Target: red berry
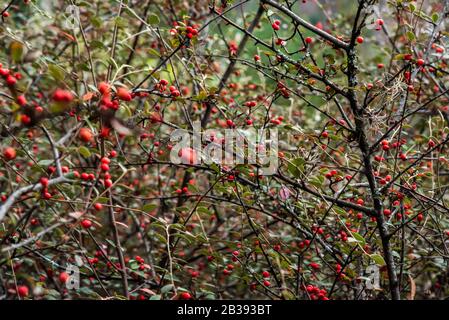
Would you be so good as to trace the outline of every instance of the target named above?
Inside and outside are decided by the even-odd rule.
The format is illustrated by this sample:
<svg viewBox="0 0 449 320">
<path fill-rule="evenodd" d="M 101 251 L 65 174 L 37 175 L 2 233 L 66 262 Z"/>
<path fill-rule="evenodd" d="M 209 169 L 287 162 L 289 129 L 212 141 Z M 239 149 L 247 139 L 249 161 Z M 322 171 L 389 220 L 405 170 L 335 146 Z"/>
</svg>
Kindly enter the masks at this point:
<svg viewBox="0 0 449 320">
<path fill-rule="evenodd" d="M 81 226 L 86 229 L 90 228 L 92 225 L 92 224 L 91 220 L 87 219 L 85 219 L 81 221 Z"/>
<path fill-rule="evenodd" d="M 182 292 L 180 295 L 180 299 L 183 300 L 188 300 L 192 299 L 192 297 L 190 293 L 186 292 Z"/>
<path fill-rule="evenodd" d="M 420 66 L 424 65 L 425 61 L 422 59 L 417 59 L 416 62 L 417 65 Z"/>
<path fill-rule="evenodd" d="M 83 128 L 80 129 L 79 134 L 80 139 L 84 142 L 90 142 L 92 140 L 93 136 L 92 131 L 88 128 L 83 127 Z"/>
<path fill-rule="evenodd" d="M 69 274 L 65 272 L 61 272 L 59 275 L 59 279 L 61 283 L 66 283 L 69 277 Z"/>
<path fill-rule="evenodd" d="M 132 100 L 132 96 L 130 92 L 126 89 L 122 87 L 121 87 L 117 89 L 117 97 L 121 100 L 126 101 L 130 101 Z"/>
<path fill-rule="evenodd" d="M 356 39 L 357 43 L 362 44 L 364 42 L 364 38 L 362 36 L 358 36 Z"/>
<path fill-rule="evenodd" d="M 263 271 L 262 274 L 263 277 L 266 278 L 270 277 L 270 273 L 267 271 Z"/>
<path fill-rule="evenodd" d="M 110 188 L 113 184 L 112 180 L 110 179 L 105 179 L 104 184 L 106 188 Z"/>
<path fill-rule="evenodd" d="M 27 103 L 25 96 L 21 95 L 17 97 L 17 103 L 21 106 L 25 106 Z"/>
<path fill-rule="evenodd" d="M 71 92 L 70 91 L 61 89 L 57 89 L 54 93 L 53 96 L 53 100 L 57 102 L 69 102 L 73 101 L 74 98 Z"/>
<path fill-rule="evenodd" d="M 310 37 L 307 37 L 306 36 L 305 41 L 307 44 L 311 44 L 313 41 L 314 40 Z"/>
<path fill-rule="evenodd" d="M 16 84 L 17 80 L 14 76 L 8 75 L 6 79 L 6 82 L 8 86 L 14 86 Z"/>
<path fill-rule="evenodd" d="M 3 155 L 7 161 L 12 160 L 16 158 L 16 151 L 15 149 L 11 147 L 8 147 L 4 150 Z"/>
<path fill-rule="evenodd" d="M 94 206 L 95 210 L 99 211 L 103 209 L 103 205 L 100 203 L 95 203 Z"/>
<path fill-rule="evenodd" d="M 49 179 L 45 177 L 41 177 L 40 180 L 40 182 L 43 187 L 47 187 L 49 182 Z"/>
<path fill-rule="evenodd" d="M 101 159 L 101 163 L 108 164 L 110 163 L 110 159 L 106 157 L 104 157 Z"/>
<path fill-rule="evenodd" d="M 29 288 L 27 286 L 23 285 L 17 287 L 17 292 L 19 296 L 23 298 L 24 297 L 28 296 L 29 294 Z"/>
<path fill-rule="evenodd" d="M 104 82 L 101 82 L 98 86 L 98 88 L 99 92 L 103 95 L 108 95 L 110 91 L 110 87 L 108 83 Z"/>
<path fill-rule="evenodd" d="M 198 159 L 197 156 L 197 154 L 195 150 L 191 148 L 183 148 L 179 150 L 178 155 L 180 158 L 182 163 L 187 164 L 196 164 Z"/>
</svg>

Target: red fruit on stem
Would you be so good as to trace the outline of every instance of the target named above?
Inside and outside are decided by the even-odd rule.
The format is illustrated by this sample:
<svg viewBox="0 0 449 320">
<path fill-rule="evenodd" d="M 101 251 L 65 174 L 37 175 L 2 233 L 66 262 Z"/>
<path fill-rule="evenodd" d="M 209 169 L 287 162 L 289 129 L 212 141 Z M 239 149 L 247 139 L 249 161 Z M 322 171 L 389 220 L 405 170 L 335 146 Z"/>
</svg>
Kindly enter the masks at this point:
<svg viewBox="0 0 449 320">
<path fill-rule="evenodd" d="M 21 285 L 17 287 L 17 292 L 19 296 L 23 298 L 24 297 L 28 296 L 29 294 L 29 288 L 25 285 Z"/>
<path fill-rule="evenodd" d="M 101 82 L 98 86 L 98 88 L 99 92 L 103 95 L 108 95 L 110 92 L 110 86 L 109 84 L 105 82 Z"/>
<path fill-rule="evenodd" d="M 92 140 L 93 136 L 92 131 L 88 128 L 83 127 L 83 128 L 80 129 L 79 134 L 79 138 L 84 142 L 90 142 Z"/>
<path fill-rule="evenodd" d="M 186 292 L 182 292 L 179 297 L 180 297 L 181 300 L 188 300 L 192 299 L 192 297 L 190 293 Z"/>
<path fill-rule="evenodd" d="M 12 160 L 16 158 L 16 151 L 15 149 L 11 147 L 7 147 L 3 152 L 3 155 L 7 161 Z"/>
<path fill-rule="evenodd" d="M 180 158 L 182 163 L 187 164 L 196 164 L 198 159 L 197 158 L 197 154 L 195 150 L 191 148 L 183 148 L 179 150 L 178 155 Z"/>
<path fill-rule="evenodd" d="M 41 177 L 39 182 L 41 183 L 43 187 L 47 187 L 49 182 L 49 179 L 46 177 Z"/>
<path fill-rule="evenodd" d="M 17 103 L 21 106 L 25 106 L 27 104 L 27 100 L 26 100 L 25 96 L 21 95 L 17 97 Z"/>
<path fill-rule="evenodd" d="M 91 220 L 87 219 L 85 219 L 81 221 L 81 226 L 86 229 L 90 228 L 92 225 L 92 224 Z"/>
<path fill-rule="evenodd" d="M 120 100 L 125 101 L 130 101 L 132 100 L 132 96 L 131 93 L 125 88 L 121 87 L 117 89 L 117 96 Z"/>
<path fill-rule="evenodd" d="M 61 272 L 59 275 L 59 279 L 61 283 L 66 283 L 69 277 L 69 274 L 65 272 Z"/>
</svg>

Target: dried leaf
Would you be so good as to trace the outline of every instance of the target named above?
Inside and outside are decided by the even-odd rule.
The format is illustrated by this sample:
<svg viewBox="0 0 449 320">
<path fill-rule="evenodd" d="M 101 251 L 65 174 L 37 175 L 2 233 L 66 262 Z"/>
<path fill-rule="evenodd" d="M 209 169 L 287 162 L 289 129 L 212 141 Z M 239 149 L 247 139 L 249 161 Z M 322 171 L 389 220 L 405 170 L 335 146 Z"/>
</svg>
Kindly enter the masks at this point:
<svg viewBox="0 0 449 320">
<path fill-rule="evenodd" d="M 92 99 L 94 95 L 94 93 L 93 92 L 89 92 L 85 94 L 84 94 L 82 98 L 84 102 L 85 101 L 88 101 Z"/>
<path fill-rule="evenodd" d="M 413 278 L 409 275 L 408 275 L 410 283 L 410 293 L 408 295 L 408 300 L 414 300 L 416 293 L 416 284 Z"/>
</svg>

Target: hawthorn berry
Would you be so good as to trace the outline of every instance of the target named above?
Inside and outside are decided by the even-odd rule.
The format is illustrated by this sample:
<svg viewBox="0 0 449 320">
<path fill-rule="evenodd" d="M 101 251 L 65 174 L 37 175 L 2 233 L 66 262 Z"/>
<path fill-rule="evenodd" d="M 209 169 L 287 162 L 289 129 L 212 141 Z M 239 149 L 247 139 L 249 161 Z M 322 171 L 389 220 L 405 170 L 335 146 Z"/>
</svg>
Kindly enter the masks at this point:
<svg viewBox="0 0 449 320">
<path fill-rule="evenodd" d="M 66 283 L 69 277 L 69 274 L 66 272 L 61 272 L 59 275 L 59 279 L 61 283 Z"/>
<path fill-rule="evenodd" d="M 19 296 L 23 298 L 28 296 L 29 294 L 29 290 L 28 286 L 25 285 L 21 285 L 17 287 L 17 293 Z"/>
<path fill-rule="evenodd" d="M 71 92 L 67 90 L 59 89 L 58 89 L 54 92 L 53 96 L 53 100 L 57 102 L 68 102 L 66 103 L 73 101 L 74 98 Z"/>
<path fill-rule="evenodd" d="M 179 296 L 181 300 L 188 300 L 192 299 L 192 297 L 190 293 L 186 292 L 184 292 L 180 293 L 180 296 Z"/>
<path fill-rule="evenodd" d="M 181 163 L 188 164 L 196 164 L 198 159 L 197 158 L 197 154 L 195 150 L 191 148 L 183 148 L 179 150 L 178 155 L 180 157 L 181 161 Z"/>
<path fill-rule="evenodd" d="M 132 100 L 132 96 L 130 92 L 125 88 L 123 87 L 119 87 L 117 90 L 117 96 L 120 100 L 125 101 L 130 101 Z"/>
<path fill-rule="evenodd" d="M 81 222 L 81 226 L 86 229 L 89 229 L 92 225 L 92 221 L 88 219 L 83 219 Z"/>
<path fill-rule="evenodd" d="M 40 183 L 43 187 L 47 187 L 49 182 L 49 179 L 46 177 L 41 177 L 39 181 Z"/>
<path fill-rule="evenodd" d="M 79 134 L 79 138 L 84 142 L 89 142 L 93 139 L 93 135 L 91 130 L 88 128 L 83 127 L 83 128 L 80 129 Z"/>
<path fill-rule="evenodd" d="M 17 103 L 21 106 L 25 106 L 27 104 L 27 100 L 26 100 L 25 96 L 21 95 L 17 97 Z"/>
<path fill-rule="evenodd" d="M 275 20 L 272 24 L 272 28 L 277 31 L 280 30 L 280 22 L 279 20 Z"/>
<path fill-rule="evenodd" d="M 12 147 L 8 147 L 4 149 L 3 154 L 4 158 L 8 161 L 15 159 L 17 154 L 16 155 L 16 150 Z"/>
<path fill-rule="evenodd" d="M 417 59 L 416 62 L 417 65 L 420 66 L 424 65 L 425 63 L 426 62 L 422 59 Z"/>
</svg>

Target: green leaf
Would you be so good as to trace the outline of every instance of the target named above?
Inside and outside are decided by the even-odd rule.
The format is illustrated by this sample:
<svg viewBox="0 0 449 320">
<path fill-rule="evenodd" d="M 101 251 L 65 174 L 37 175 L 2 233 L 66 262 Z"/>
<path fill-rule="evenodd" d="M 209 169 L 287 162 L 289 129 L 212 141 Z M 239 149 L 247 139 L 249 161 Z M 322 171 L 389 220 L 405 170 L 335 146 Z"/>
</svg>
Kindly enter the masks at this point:
<svg viewBox="0 0 449 320">
<path fill-rule="evenodd" d="M 351 232 L 352 237 L 356 239 L 358 243 L 359 242 L 362 246 L 363 245 L 367 242 L 366 241 L 363 236 L 362 237 L 359 233 L 353 232 Z"/>
<path fill-rule="evenodd" d="M 92 17 L 90 21 L 91 21 L 92 25 L 96 28 L 100 28 L 102 24 L 102 19 L 99 17 L 96 16 Z"/>
<path fill-rule="evenodd" d="M 13 61 L 16 62 L 16 63 L 21 61 L 23 56 L 24 50 L 24 45 L 20 42 L 17 41 L 13 41 L 10 45 L 10 54 Z"/>
<path fill-rule="evenodd" d="M 150 203 L 148 204 L 147 204 L 142 207 L 142 211 L 149 212 L 150 212 L 157 208 L 159 206 L 156 204 Z"/>
<path fill-rule="evenodd" d="M 170 292 L 172 290 L 173 286 L 172 284 L 168 284 L 161 288 L 161 293 L 164 294 Z"/>
<path fill-rule="evenodd" d="M 409 31 L 406 33 L 406 34 L 409 41 L 412 41 L 416 39 L 415 34 L 413 32 Z"/>
<path fill-rule="evenodd" d="M 48 159 L 44 159 L 46 160 L 42 160 L 38 161 L 38 164 L 41 166 L 48 166 L 54 163 L 54 160 Z"/>
<path fill-rule="evenodd" d="M 160 57 L 160 55 L 158 51 L 152 48 L 149 48 L 148 51 L 149 56 Z"/>
<path fill-rule="evenodd" d="M 384 266 L 386 264 L 384 259 L 381 255 L 377 254 L 371 254 L 370 257 L 374 262 L 380 266 Z"/>
<path fill-rule="evenodd" d="M 108 203 L 109 201 L 109 199 L 105 197 L 99 197 L 96 202 L 103 203 Z"/>
<path fill-rule="evenodd" d="M 56 80 L 59 81 L 63 81 L 65 76 L 65 72 L 64 69 L 59 66 L 55 64 L 49 64 L 48 67 L 49 74 Z"/>
<path fill-rule="evenodd" d="M 197 212 L 200 213 L 204 213 L 209 215 L 211 214 L 209 210 L 207 210 L 209 209 L 203 206 L 199 206 L 197 209 Z"/>
<path fill-rule="evenodd" d="M 305 160 L 302 158 L 295 158 L 297 159 L 293 159 L 288 165 L 288 170 L 293 176 L 297 178 L 301 176 L 302 172 L 304 172 L 304 168 Z"/>
<path fill-rule="evenodd" d="M 89 150 L 89 149 L 84 146 L 82 146 L 78 148 L 78 152 L 85 158 L 89 158 L 91 155 L 90 151 Z"/>
<path fill-rule="evenodd" d="M 340 215 L 345 215 L 346 213 L 347 212 L 343 209 L 337 206 L 334 206 L 333 208 L 336 213 Z"/>
<path fill-rule="evenodd" d="M 106 47 L 104 43 L 98 40 L 92 40 L 90 43 L 90 47 L 92 48 L 96 48 L 105 49 Z"/>
<path fill-rule="evenodd" d="M 439 19 L 439 17 L 438 13 L 433 13 L 431 17 L 432 21 L 435 23 L 437 23 Z"/>
<path fill-rule="evenodd" d="M 157 16 L 159 15 L 151 14 L 150 14 L 147 20 L 150 25 L 159 25 L 160 21 L 159 17 Z"/>
</svg>

